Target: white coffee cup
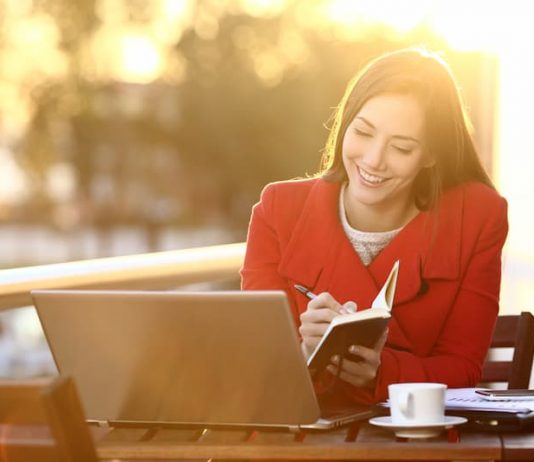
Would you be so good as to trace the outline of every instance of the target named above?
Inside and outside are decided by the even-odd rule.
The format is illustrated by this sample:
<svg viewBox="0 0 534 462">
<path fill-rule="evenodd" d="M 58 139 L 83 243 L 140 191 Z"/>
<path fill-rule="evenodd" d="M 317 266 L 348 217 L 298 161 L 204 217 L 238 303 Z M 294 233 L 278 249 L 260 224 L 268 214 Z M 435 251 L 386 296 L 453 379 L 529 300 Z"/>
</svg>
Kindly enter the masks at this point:
<svg viewBox="0 0 534 462">
<path fill-rule="evenodd" d="M 400 383 L 389 385 L 388 389 L 389 393 L 389 399 L 392 423 L 400 425 L 421 425 L 441 422 L 444 421 L 445 395 L 446 385 L 438 383 Z"/>
</svg>

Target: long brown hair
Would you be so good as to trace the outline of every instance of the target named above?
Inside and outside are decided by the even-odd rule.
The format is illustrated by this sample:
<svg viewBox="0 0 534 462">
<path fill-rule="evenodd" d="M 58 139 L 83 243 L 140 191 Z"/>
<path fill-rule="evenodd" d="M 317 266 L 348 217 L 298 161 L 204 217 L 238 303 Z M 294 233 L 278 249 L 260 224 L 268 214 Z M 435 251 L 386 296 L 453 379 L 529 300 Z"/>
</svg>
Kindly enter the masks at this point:
<svg viewBox="0 0 534 462">
<path fill-rule="evenodd" d="M 470 134 L 470 123 L 455 80 L 447 64 L 436 54 L 420 49 L 411 48 L 389 53 L 376 58 L 363 68 L 349 84 L 346 92 L 334 115 L 331 131 L 322 157 L 320 174 L 326 181 L 344 181 L 348 178 L 342 162 L 342 150 L 343 138 L 348 127 L 354 118 L 368 100 L 380 94 L 387 93 L 409 94 L 415 96 L 425 108 L 425 154 L 434 160 L 433 167 L 423 168 L 415 179 L 414 188 L 416 204 L 420 210 L 426 210 L 435 205 L 442 192 L 451 187 L 470 181 L 478 181 L 493 187 L 491 180 L 481 164 Z"/>
</svg>

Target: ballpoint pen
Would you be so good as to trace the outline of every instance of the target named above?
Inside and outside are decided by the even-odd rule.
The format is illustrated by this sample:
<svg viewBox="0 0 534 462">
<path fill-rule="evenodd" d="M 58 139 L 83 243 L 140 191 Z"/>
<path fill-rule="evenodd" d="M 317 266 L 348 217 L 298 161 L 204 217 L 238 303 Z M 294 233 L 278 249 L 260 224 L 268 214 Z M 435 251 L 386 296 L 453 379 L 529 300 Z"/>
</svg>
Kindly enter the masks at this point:
<svg viewBox="0 0 534 462">
<path fill-rule="evenodd" d="M 316 295 L 307 288 L 303 286 L 298 284 L 294 284 L 294 286 L 297 290 L 303 294 L 309 299 L 311 300 L 317 297 L 317 295 Z"/>
<path fill-rule="evenodd" d="M 308 299 L 313 300 L 318 296 L 312 292 L 306 287 L 299 284 L 294 284 L 294 287 L 300 292 L 305 295 Z M 338 313 L 346 314 L 356 312 L 357 308 L 357 304 L 354 302 L 346 302 Z"/>
</svg>

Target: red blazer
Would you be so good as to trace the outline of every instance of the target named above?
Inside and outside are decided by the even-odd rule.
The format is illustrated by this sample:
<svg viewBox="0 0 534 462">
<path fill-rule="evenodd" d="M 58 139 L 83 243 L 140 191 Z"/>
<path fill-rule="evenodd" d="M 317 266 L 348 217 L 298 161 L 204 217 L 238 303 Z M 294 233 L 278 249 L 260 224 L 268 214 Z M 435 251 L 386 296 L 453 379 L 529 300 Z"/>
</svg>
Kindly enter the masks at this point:
<svg viewBox="0 0 534 462">
<path fill-rule="evenodd" d="M 340 184 L 327 182 L 319 178 L 270 184 L 263 191 L 260 202 L 254 206 L 248 234 L 246 254 L 242 271 L 242 288 L 246 290 L 282 289 L 287 292 L 297 327 L 300 314 L 306 310 L 308 300 L 292 287 L 297 282 L 317 293 L 328 291 L 341 303 L 352 300 L 362 309 L 370 306 L 396 260 L 400 259 L 399 277 L 387 343 L 383 351 L 375 390 L 356 389 L 343 381 L 342 394 L 357 401 L 374 402 L 387 398 L 387 384 L 399 382 L 440 382 L 452 387 L 473 387 L 479 380 L 498 312 L 501 271 L 501 253 L 508 230 L 506 201 L 490 188 L 476 182 L 456 187 L 444 193 L 435 211 L 419 213 L 366 268 L 343 232 L 338 215 Z"/>
</svg>

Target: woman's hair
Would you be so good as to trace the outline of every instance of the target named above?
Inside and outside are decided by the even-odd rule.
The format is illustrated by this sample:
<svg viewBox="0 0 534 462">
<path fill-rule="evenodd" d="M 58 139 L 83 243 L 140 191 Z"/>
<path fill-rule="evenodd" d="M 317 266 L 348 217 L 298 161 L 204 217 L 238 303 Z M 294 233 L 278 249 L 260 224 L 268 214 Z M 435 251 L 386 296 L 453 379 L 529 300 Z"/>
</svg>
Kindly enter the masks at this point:
<svg viewBox="0 0 534 462">
<path fill-rule="evenodd" d="M 425 154 L 434 161 L 432 166 L 421 170 L 415 180 L 414 189 L 416 204 L 420 210 L 426 210 L 435 205 L 442 192 L 453 186 L 469 181 L 478 181 L 493 187 L 492 182 L 482 166 L 469 132 L 470 123 L 460 96 L 457 85 L 447 64 L 437 55 L 421 49 L 405 49 L 383 55 L 372 61 L 351 81 L 343 98 L 334 115 L 332 128 L 322 157 L 320 174 L 326 181 L 345 181 L 347 176 L 342 160 L 342 148 L 344 135 L 349 125 L 368 100 L 380 94 L 389 93 L 409 94 L 417 98 L 425 111 L 424 143 L 423 147 Z"/>
</svg>

